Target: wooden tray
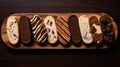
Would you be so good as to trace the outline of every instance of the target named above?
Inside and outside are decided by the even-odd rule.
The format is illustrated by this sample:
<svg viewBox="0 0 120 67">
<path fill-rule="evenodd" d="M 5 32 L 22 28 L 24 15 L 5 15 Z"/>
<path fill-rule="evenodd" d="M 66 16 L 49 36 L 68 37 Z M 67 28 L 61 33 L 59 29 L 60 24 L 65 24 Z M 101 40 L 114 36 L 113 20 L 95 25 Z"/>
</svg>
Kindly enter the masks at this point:
<svg viewBox="0 0 120 67">
<path fill-rule="evenodd" d="M 15 46 L 11 45 L 8 39 L 6 29 L 6 23 L 7 17 L 6 20 L 3 22 L 1 30 L 1 35 L 2 39 L 6 46 L 10 47 L 8 48 L 17 49 L 105 49 L 109 48 L 109 46 L 105 44 L 102 44 L 103 46 L 99 48 L 98 48 L 94 45 L 90 47 L 86 46 L 87 45 L 82 42 L 80 45 L 81 46 L 76 46 L 72 43 L 70 43 L 70 46 L 66 47 L 62 45 L 58 42 L 56 46 L 52 46 L 51 44 L 47 44 L 46 46 L 42 46 L 38 44 L 34 41 L 35 42 L 31 45 L 30 43 L 31 46 L 26 46 L 23 44 L 21 42 L 19 46 Z M 99 16 L 106 15 L 105 13 L 15 13 L 17 14 L 13 14 L 9 16 L 17 16 L 19 18 L 22 16 L 26 16 L 30 18 L 34 15 L 36 14 L 42 16 L 40 17 L 44 18 L 49 15 L 52 16 L 62 16 L 68 20 L 69 16 L 72 15 L 76 15 L 78 17 L 81 15 L 87 15 L 88 17 L 95 16 L 99 19 L 101 17 Z M 118 29 L 116 24 L 114 20 L 112 19 L 113 22 L 112 22 L 114 30 L 115 36 L 115 41 L 116 41 L 118 33 Z"/>
</svg>

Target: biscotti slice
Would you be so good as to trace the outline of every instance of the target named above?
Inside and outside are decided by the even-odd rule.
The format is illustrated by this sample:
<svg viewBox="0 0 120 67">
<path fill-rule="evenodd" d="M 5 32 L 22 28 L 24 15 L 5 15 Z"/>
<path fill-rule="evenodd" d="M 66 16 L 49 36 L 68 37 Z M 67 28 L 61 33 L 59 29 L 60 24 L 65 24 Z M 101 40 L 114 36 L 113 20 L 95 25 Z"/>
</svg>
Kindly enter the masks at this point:
<svg viewBox="0 0 120 67">
<path fill-rule="evenodd" d="M 74 43 L 76 45 L 80 43 L 81 41 L 81 35 L 79 25 L 78 19 L 76 15 L 71 15 L 68 20 L 69 28 L 70 29 L 71 39 L 72 43 Z"/>
<path fill-rule="evenodd" d="M 104 15 L 100 17 L 100 21 L 102 28 L 103 34 L 104 38 L 103 36 L 104 42 L 104 43 L 108 44 L 112 44 L 113 41 L 114 43 L 115 36 L 112 22 L 113 22 L 111 18 L 109 17 L 111 16 L 105 15 Z"/>
<path fill-rule="evenodd" d="M 47 38 L 47 31 L 45 25 L 42 21 L 42 20 L 39 15 L 34 15 L 31 19 L 32 31 L 36 42 L 40 44 L 44 44 L 46 42 Z"/>
<path fill-rule="evenodd" d="M 69 36 L 71 36 L 70 33 L 68 23 L 66 19 L 63 17 L 59 16 L 56 18 L 56 22 L 57 30 L 59 38 L 58 38 L 61 44 L 66 45 L 70 42 L 71 37 Z"/>
<path fill-rule="evenodd" d="M 79 25 L 81 33 L 82 39 L 85 44 L 91 44 L 93 42 L 93 38 L 91 33 L 90 32 L 89 18 L 85 15 L 81 15 L 80 17 L 79 15 Z"/>
<path fill-rule="evenodd" d="M 101 28 L 100 23 L 97 17 L 95 16 L 91 16 L 89 20 L 90 27 L 90 31 L 92 34 L 93 40 L 95 44 L 101 44 L 102 43 L 103 37 Z"/>
<path fill-rule="evenodd" d="M 32 31 L 30 23 L 30 18 L 26 16 L 22 16 L 20 17 L 19 26 L 19 30 L 21 41 L 24 45 L 29 45 L 32 41 Z"/>
<path fill-rule="evenodd" d="M 53 16 L 46 16 L 43 22 L 44 23 L 47 30 L 48 40 L 49 43 L 51 44 L 55 44 L 57 42 L 58 38 L 56 25 L 55 20 Z"/>
<path fill-rule="evenodd" d="M 19 41 L 20 37 L 19 39 L 19 28 L 18 23 L 19 21 L 17 17 L 15 16 L 12 16 L 8 17 L 6 25 L 7 29 L 6 27 L 8 39 L 9 41 L 12 45 L 16 45 Z"/>
</svg>

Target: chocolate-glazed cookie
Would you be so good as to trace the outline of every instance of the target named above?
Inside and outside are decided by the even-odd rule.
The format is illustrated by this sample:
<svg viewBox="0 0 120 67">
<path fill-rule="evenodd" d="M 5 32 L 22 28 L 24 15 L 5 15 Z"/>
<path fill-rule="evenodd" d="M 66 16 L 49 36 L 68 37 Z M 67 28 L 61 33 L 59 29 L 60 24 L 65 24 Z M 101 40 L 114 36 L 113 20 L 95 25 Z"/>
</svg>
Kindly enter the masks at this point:
<svg viewBox="0 0 120 67">
<path fill-rule="evenodd" d="M 104 16 L 101 16 L 100 20 L 101 24 L 104 37 L 103 38 L 105 43 L 108 44 L 112 44 L 110 43 L 114 42 L 115 35 L 114 32 L 112 22 L 112 18 L 111 20 L 110 16 L 106 15 L 102 15 Z"/>
<path fill-rule="evenodd" d="M 28 45 L 30 42 L 31 44 L 32 38 L 32 32 L 30 23 L 30 19 L 28 17 L 24 16 L 23 15 L 20 19 L 19 24 L 19 28 L 21 41 L 23 44 Z"/>
<path fill-rule="evenodd" d="M 58 38 L 60 42 L 64 45 L 67 45 L 70 41 L 70 33 L 68 24 L 65 18 L 64 18 L 60 16 L 59 15 L 56 19 L 57 32 L 58 32 L 59 37 Z"/>
<path fill-rule="evenodd" d="M 56 25 L 55 20 L 53 16 L 46 16 L 43 22 L 44 23 L 47 30 L 48 42 L 51 44 L 55 44 L 57 42 L 58 38 Z"/>
<path fill-rule="evenodd" d="M 90 27 L 90 31 L 92 34 L 93 40 L 95 44 L 101 44 L 103 39 L 102 40 L 103 37 L 101 28 L 100 23 L 96 16 L 91 16 L 93 17 L 90 17 L 89 21 Z"/>
<path fill-rule="evenodd" d="M 88 19 L 87 15 L 81 15 L 79 18 L 79 24 L 81 33 L 82 39 L 85 44 L 91 44 L 93 42 L 93 38 L 91 33 L 90 32 L 89 17 Z"/>
<path fill-rule="evenodd" d="M 34 15 L 31 20 L 32 30 L 35 40 L 37 43 L 42 44 L 46 42 L 47 38 L 47 31 L 45 26 L 43 22 L 42 21 L 42 20 L 39 15 Z"/>
<path fill-rule="evenodd" d="M 18 22 L 19 22 L 17 17 L 15 16 L 11 16 L 9 17 L 8 17 L 6 25 L 7 34 L 9 42 L 13 45 L 16 45 L 19 41 L 20 37 L 19 39 L 19 29 Z"/>
<path fill-rule="evenodd" d="M 81 34 L 79 28 L 78 20 L 77 16 L 73 15 L 71 15 L 68 20 L 69 27 L 71 35 L 71 41 L 75 44 L 79 44 L 81 41 Z"/>
</svg>

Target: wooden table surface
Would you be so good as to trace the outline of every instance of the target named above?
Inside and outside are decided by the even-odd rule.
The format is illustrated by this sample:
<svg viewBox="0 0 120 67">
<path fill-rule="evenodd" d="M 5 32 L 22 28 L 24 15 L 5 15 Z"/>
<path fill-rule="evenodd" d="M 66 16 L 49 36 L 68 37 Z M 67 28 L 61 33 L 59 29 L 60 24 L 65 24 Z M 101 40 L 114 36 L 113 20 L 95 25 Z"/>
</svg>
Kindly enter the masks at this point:
<svg viewBox="0 0 120 67">
<path fill-rule="evenodd" d="M 4 43 L 2 41 L 0 36 L 0 67 L 37 67 L 35 66 L 44 67 L 52 67 L 50 66 L 59 67 L 89 67 L 93 66 L 98 67 L 117 67 L 115 66 L 119 67 L 120 65 L 120 44 L 119 39 L 120 41 L 120 35 L 118 35 L 118 38 L 115 44 L 113 45 L 117 45 L 115 47 L 107 50 L 16 50 L 12 50 L 6 47 Z M 1 25 L 7 16 L 14 13 L 77 13 L 89 13 L 93 12 L 98 13 L 106 13 L 113 17 L 117 24 L 120 31 L 120 3 L 119 1 L 107 0 L 68 0 L 0 0 L 0 28 L 1 26 Z"/>
</svg>

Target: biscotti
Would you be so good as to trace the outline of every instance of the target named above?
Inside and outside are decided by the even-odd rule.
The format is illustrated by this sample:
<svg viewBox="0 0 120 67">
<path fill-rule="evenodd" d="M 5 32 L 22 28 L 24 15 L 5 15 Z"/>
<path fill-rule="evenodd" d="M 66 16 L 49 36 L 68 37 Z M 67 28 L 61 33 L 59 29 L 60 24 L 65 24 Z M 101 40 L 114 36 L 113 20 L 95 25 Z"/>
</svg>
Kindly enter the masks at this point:
<svg viewBox="0 0 120 67">
<path fill-rule="evenodd" d="M 19 21 L 17 17 L 15 16 L 10 16 L 7 20 L 6 26 L 7 34 L 8 39 L 11 44 L 16 45 L 18 43 L 19 39 L 19 32 L 18 28 L 19 30 L 18 23 Z"/>
<path fill-rule="evenodd" d="M 71 37 L 71 41 L 75 44 L 79 44 L 81 41 L 81 34 L 79 29 L 79 27 L 80 29 L 78 20 L 77 16 L 73 15 L 72 14 L 69 18 L 68 22 L 70 29 Z"/>
<path fill-rule="evenodd" d="M 100 22 L 98 18 L 95 16 L 91 16 L 89 20 L 90 27 L 90 31 L 92 34 L 93 40 L 95 44 L 101 44 L 103 40 L 103 34 L 101 28 Z"/>
<path fill-rule="evenodd" d="M 105 43 L 108 44 L 112 44 L 110 43 L 114 42 L 115 36 L 113 27 L 112 20 L 108 15 L 104 15 L 102 16 L 101 16 L 100 20 L 101 24 L 104 37 L 103 38 Z"/>
<path fill-rule="evenodd" d="M 56 23 L 58 35 L 58 38 L 61 44 L 65 45 L 65 46 L 70 42 L 71 36 L 69 29 L 69 26 L 67 21 L 64 17 L 60 16 L 59 15 L 56 19 Z"/>
<path fill-rule="evenodd" d="M 89 20 L 87 16 L 85 15 L 81 15 L 79 18 L 79 24 L 81 33 L 82 39 L 85 44 L 91 44 L 93 41 L 92 34 L 90 32 Z"/>
<path fill-rule="evenodd" d="M 49 16 L 45 17 L 45 18 L 43 22 L 44 23 L 47 30 L 48 38 L 48 42 L 51 44 L 53 44 L 57 42 L 58 38 L 56 25 L 54 17 L 50 16 Z"/>
<path fill-rule="evenodd" d="M 28 17 L 24 16 L 23 15 L 20 19 L 19 24 L 19 32 L 21 40 L 22 43 L 26 45 L 30 44 L 30 43 L 32 40 L 32 32 L 30 23 L 30 19 Z"/>
<path fill-rule="evenodd" d="M 41 19 L 39 15 L 34 15 L 31 20 L 32 31 L 36 42 L 40 44 L 44 44 L 46 42 L 47 38 L 47 31 L 45 25 L 42 21 L 42 17 Z"/>
<path fill-rule="evenodd" d="M 18 14 L 13 14 L 8 17 L 3 23 L 1 30 L 1 36 L 4 43 L 9 47 L 15 49 L 104 49 L 108 48 L 112 45 L 114 46 L 115 41 L 116 42 L 118 34 L 118 30 L 116 22 L 114 21 L 112 17 L 107 14 L 103 13 L 16 13 Z M 15 46 L 16 45 L 18 46 Z"/>
</svg>

